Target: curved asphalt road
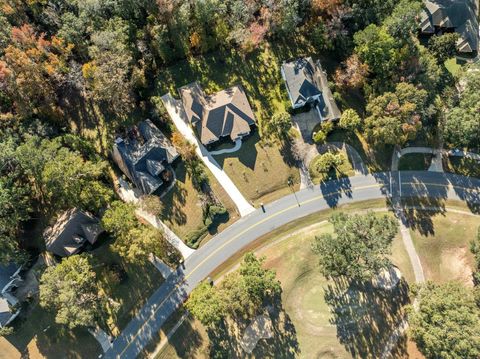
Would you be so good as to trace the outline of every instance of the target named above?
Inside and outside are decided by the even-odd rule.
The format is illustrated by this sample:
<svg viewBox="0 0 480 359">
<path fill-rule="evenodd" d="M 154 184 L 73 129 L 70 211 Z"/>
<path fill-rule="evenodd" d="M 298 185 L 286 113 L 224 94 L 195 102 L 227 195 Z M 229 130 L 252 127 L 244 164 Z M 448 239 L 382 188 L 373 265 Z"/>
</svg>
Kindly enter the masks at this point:
<svg viewBox="0 0 480 359">
<path fill-rule="evenodd" d="M 138 314 L 115 340 L 112 346 L 105 354 L 104 358 L 135 358 L 159 331 L 166 320 L 183 302 L 196 285 L 205 278 L 216 268 L 242 248 L 258 238 L 287 223 L 310 214 L 345 204 L 375 199 L 397 197 L 412 197 L 461 200 L 473 205 L 480 205 L 480 180 L 456 175 L 427 172 L 381 172 L 365 176 L 358 176 L 329 182 L 296 192 L 300 207 L 293 194 L 284 197 L 266 206 L 266 213 L 258 210 L 242 218 L 217 235 L 194 253 L 186 260 L 184 268 L 178 268 L 150 298 Z"/>
</svg>

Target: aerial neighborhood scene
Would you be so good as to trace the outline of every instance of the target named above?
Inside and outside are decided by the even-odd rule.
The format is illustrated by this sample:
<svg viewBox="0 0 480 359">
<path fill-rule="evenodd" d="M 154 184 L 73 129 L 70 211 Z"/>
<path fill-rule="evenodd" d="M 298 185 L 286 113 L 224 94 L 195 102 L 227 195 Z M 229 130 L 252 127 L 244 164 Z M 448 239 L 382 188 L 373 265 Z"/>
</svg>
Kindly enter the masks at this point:
<svg viewBox="0 0 480 359">
<path fill-rule="evenodd" d="M 479 0 L 0 0 L 0 359 L 83 358 L 133 359 L 218 358 L 344 358 L 479 359 L 480 355 L 480 33 Z"/>
</svg>

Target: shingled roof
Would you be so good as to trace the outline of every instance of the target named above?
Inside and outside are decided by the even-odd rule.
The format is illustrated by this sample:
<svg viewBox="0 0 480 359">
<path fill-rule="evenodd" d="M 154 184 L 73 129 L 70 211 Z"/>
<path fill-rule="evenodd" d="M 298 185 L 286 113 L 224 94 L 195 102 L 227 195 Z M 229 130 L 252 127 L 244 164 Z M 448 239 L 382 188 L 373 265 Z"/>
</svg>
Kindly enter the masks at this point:
<svg viewBox="0 0 480 359">
<path fill-rule="evenodd" d="M 420 23 L 420 28 L 423 33 L 432 34 L 436 32 L 436 28 L 447 29 L 454 29 L 455 32 L 459 33 L 460 37 L 457 43 L 457 51 L 468 53 L 478 51 L 479 34 L 478 33 L 479 29 L 477 16 L 478 12 L 477 0 L 425 0 L 425 10 L 423 11 Z"/>
<path fill-rule="evenodd" d="M 44 237 L 47 250 L 59 256 L 63 257 L 72 255 L 78 253 L 87 242 L 94 244 L 99 236 L 103 231 L 97 219 L 89 214 L 83 212 L 76 208 L 74 208 L 61 213 L 53 226 L 47 228 L 44 232 Z"/>
<path fill-rule="evenodd" d="M 237 85 L 209 96 L 206 96 L 199 84 L 195 82 L 178 89 L 189 121 L 195 128 L 201 142 L 206 145 L 228 136 L 233 141 L 251 132 L 251 127 L 255 122 L 254 115 L 242 86 Z"/>
<path fill-rule="evenodd" d="M 145 194 L 151 194 L 161 186 L 163 182 L 159 175 L 165 170 L 165 166 L 172 163 L 178 156 L 177 151 L 165 136 L 149 119 L 141 122 L 129 131 L 129 135 L 124 138 L 118 137 L 115 142 L 113 149 L 113 159 L 125 175 Z"/>
</svg>

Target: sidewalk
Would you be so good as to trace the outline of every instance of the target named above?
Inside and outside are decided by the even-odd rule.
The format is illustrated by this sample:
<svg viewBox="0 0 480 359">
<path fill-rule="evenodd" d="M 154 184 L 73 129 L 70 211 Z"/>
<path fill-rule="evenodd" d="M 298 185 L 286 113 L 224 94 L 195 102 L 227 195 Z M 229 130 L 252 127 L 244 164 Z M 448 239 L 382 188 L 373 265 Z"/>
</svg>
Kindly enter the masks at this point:
<svg viewBox="0 0 480 359">
<path fill-rule="evenodd" d="M 184 137 L 187 140 L 196 146 L 196 151 L 199 156 L 231 198 L 235 204 L 239 212 L 242 217 L 252 213 L 255 209 L 244 197 L 232 181 L 212 156 L 203 145 L 199 143 L 191 128 L 186 120 L 186 116 L 180 101 L 175 99 L 169 94 L 165 94 L 162 99 L 166 109 L 177 129 Z"/>
</svg>

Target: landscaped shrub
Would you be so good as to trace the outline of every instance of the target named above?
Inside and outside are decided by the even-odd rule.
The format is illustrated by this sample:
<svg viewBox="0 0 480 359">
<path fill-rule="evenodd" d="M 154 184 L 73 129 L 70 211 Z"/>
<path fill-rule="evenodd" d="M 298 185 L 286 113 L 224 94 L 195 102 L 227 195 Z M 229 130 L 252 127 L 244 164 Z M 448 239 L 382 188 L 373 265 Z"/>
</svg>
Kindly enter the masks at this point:
<svg viewBox="0 0 480 359">
<path fill-rule="evenodd" d="M 330 172 L 331 169 L 337 168 L 344 164 L 346 160 L 345 156 L 341 153 L 327 152 L 315 158 L 310 166 L 311 170 L 318 174 Z"/>
<path fill-rule="evenodd" d="M 314 142 L 317 144 L 322 144 L 326 142 L 327 136 L 323 131 L 318 131 L 314 133 L 313 138 Z"/>
</svg>

